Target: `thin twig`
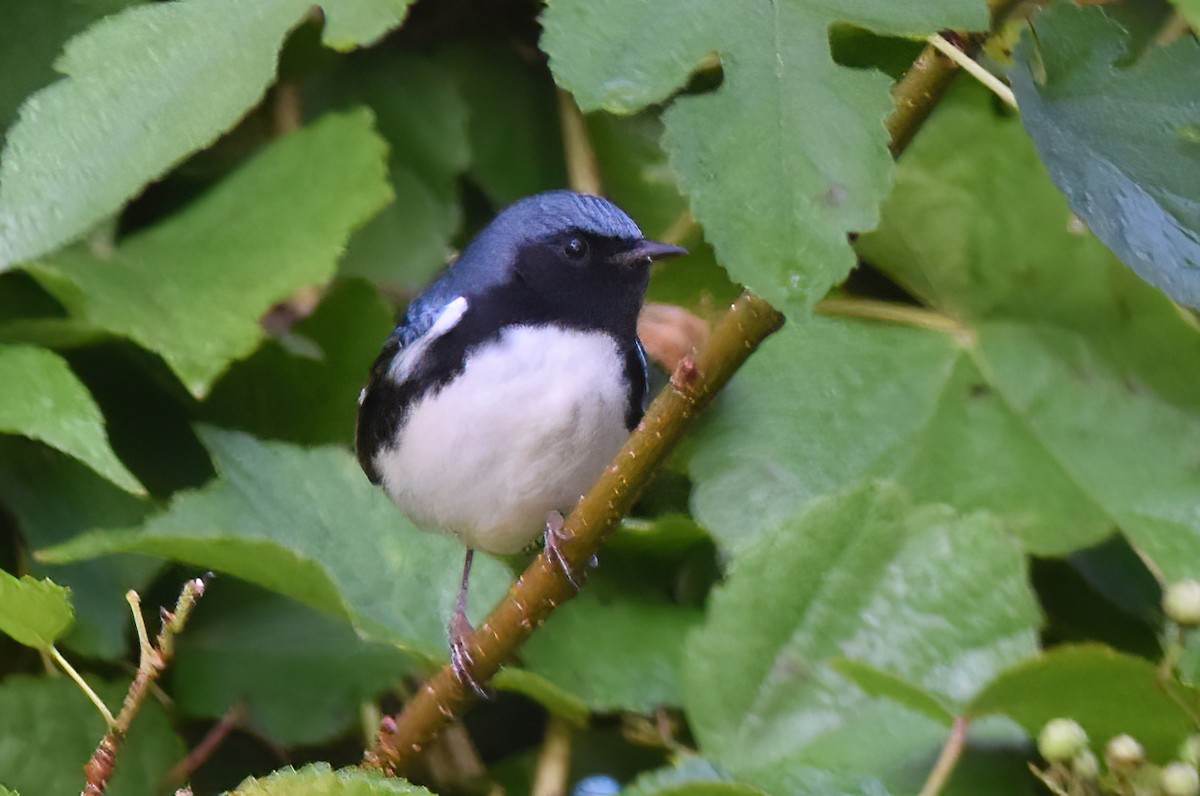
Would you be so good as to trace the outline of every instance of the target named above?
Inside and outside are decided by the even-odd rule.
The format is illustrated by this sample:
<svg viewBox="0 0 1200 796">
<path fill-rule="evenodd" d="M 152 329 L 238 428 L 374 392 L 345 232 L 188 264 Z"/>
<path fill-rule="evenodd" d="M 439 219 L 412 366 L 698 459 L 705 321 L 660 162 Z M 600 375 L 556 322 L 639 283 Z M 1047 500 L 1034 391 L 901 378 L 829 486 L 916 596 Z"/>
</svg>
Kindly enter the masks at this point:
<svg viewBox="0 0 1200 796">
<path fill-rule="evenodd" d="M 547 722 L 545 737 L 538 758 L 531 796 L 565 796 L 570 770 L 570 762 L 572 735 L 572 729 L 568 722 L 556 716 L 550 716 Z"/>
<path fill-rule="evenodd" d="M 116 720 L 109 709 L 95 692 L 54 646 L 50 646 L 48 651 L 50 656 L 58 665 L 76 684 L 96 707 L 103 717 L 110 728 L 116 725 Z"/>
<path fill-rule="evenodd" d="M 559 89 L 558 94 L 558 107 L 569 180 L 573 190 L 583 193 L 598 195 L 602 194 L 602 183 L 597 159 L 586 129 L 586 120 L 569 92 Z"/>
<path fill-rule="evenodd" d="M 238 727 L 243 719 L 246 711 L 244 703 L 240 702 L 232 706 L 209 730 L 197 745 L 178 763 L 170 769 L 164 779 L 168 787 L 185 785 L 198 768 L 205 763 L 226 739 L 232 731 Z"/>
<path fill-rule="evenodd" d="M 938 34 L 934 34 L 927 38 L 927 42 L 949 58 L 1011 107 L 1016 108 L 1017 104 L 1013 91 L 1008 86 L 979 64 L 972 58 Z"/>
<path fill-rule="evenodd" d="M 151 646 L 142 611 L 140 596 L 136 591 L 131 589 L 126 594 L 126 600 L 130 607 L 136 632 L 139 642 L 139 660 L 145 657 Z"/>
<path fill-rule="evenodd" d="M 150 691 L 152 684 L 166 668 L 173 654 L 175 637 L 184 627 L 198 599 L 204 593 L 205 579 L 195 578 L 186 583 L 172 612 L 162 610 L 162 626 L 155 643 L 151 645 L 148 640 L 141 650 L 138 670 L 128 691 L 121 710 L 85 767 L 86 784 L 80 796 L 102 796 L 112 775 L 118 755 L 130 726 Z M 135 615 L 135 624 L 144 622 L 140 616 L 140 598 L 129 599 Z"/>
<path fill-rule="evenodd" d="M 969 719 L 963 716 L 955 716 L 950 734 L 936 762 L 918 796 L 937 796 L 948 781 L 965 747 L 969 724 Z"/>
<path fill-rule="evenodd" d="M 873 299 L 855 298 L 831 298 L 817 302 L 816 313 L 828 316 L 849 317 L 893 323 L 947 334 L 956 338 L 962 345 L 969 347 L 975 343 L 974 331 L 955 319 L 927 308 Z"/>
</svg>

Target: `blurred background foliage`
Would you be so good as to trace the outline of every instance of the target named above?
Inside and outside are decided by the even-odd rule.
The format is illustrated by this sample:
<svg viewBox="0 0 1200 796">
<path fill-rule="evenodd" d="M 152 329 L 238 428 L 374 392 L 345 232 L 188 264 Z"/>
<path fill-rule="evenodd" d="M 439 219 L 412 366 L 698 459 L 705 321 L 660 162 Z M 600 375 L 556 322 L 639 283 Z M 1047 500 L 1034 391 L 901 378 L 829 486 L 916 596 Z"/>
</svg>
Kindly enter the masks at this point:
<svg viewBox="0 0 1200 796">
<path fill-rule="evenodd" d="M 1200 577 L 1200 336 L 1194 312 L 1200 289 L 1200 7 L 1146 0 L 1023 8 L 990 38 L 980 61 L 1012 80 L 1023 115 L 961 77 L 895 166 L 887 148 L 889 92 L 936 29 L 987 30 L 990 11 L 982 0 L 811 2 L 348 0 L 178 0 L 0 0 L 0 570 L 0 700 L 0 784 L 26 796 L 74 792 L 104 721 L 49 660 L 52 643 L 117 707 L 137 657 L 125 590 L 139 589 L 147 606 L 171 604 L 186 577 L 217 573 L 121 756 L 111 793 L 220 792 L 287 766 L 357 764 L 377 727 L 443 659 L 461 552 L 454 541 L 416 531 L 361 474 L 350 453 L 357 394 L 398 310 L 504 204 L 570 182 L 563 122 L 580 107 L 603 189 L 653 237 L 674 239 L 693 253 L 654 272 L 649 296 L 712 322 L 745 286 L 773 302 L 790 320 L 750 361 L 606 548 L 585 592 L 554 615 L 495 682 L 496 692 L 427 752 L 415 780 L 436 793 L 533 793 L 539 773 L 560 765 L 558 785 L 598 794 L 620 782 L 630 794 L 1023 793 L 1042 787 L 1028 770 L 1039 728 L 1058 715 L 1078 720 L 1098 754 L 1112 735 L 1134 734 L 1152 765 L 1171 761 L 1200 718 L 1199 655 L 1187 625 L 1162 616 L 1163 588 Z M 246 786 L 245 792 L 417 792 L 324 767 Z M 470 614 L 481 618 L 527 559 L 479 561 Z M 943 783 L 929 778 L 948 740 L 962 745 Z"/>
</svg>

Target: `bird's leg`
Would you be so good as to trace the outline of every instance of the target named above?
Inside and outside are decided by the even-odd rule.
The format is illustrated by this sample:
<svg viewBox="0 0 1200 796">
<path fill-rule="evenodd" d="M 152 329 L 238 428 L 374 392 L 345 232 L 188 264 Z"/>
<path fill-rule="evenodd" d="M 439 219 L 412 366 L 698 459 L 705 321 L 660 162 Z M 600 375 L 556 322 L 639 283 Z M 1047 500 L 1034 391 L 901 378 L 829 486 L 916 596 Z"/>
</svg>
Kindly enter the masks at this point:
<svg viewBox="0 0 1200 796">
<path fill-rule="evenodd" d="M 474 630 L 467 617 L 466 612 L 469 579 L 474 553 L 474 549 L 468 548 L 466 552 L 461 583 L 457 597 L 455 614 L 449 626 L 450 656 L 452 670 L 459 681 L 469 686 L 484 699 L 489 695 L 474 678 L 468 670 L 473 663 L 469 650 L 469 642 Z"/>
<path fill-rule="evenodd" d="M 564 521 L 563 515 L 558 510 L 552 510 L 547 516 L 544 547 L 549 559 L 558 565 L 577 592 L 581 586 L 576 580 L 576 573 L 562 551 L 561 546 L 566 537 L 563 533 Z"/>
</svg>

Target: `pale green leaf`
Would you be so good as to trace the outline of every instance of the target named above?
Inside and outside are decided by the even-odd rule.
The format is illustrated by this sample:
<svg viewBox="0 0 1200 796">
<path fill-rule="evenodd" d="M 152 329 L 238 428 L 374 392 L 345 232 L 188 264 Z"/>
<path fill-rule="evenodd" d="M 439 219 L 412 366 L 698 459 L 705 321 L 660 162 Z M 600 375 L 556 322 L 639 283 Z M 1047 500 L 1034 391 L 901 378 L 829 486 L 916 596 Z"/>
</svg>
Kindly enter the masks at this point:
<svg viewBox="0 0 1200 796">
<path fill-rule="evenodd" d="M 372 130 L 371 115 L 361 110 L 341 115 L 331 115 L 274 143 L 203 197 L 160 224 L 121 243 L 109 256 L 98 256 L 82 247 L 71 249 L 30 266 L 32 273 L 76 315 L 161 355 L 193 394 L 201 397 L 230 363 L 254 351 L 264 334 L 258 320 L 270 306 L 298 288 L 328 281 L 349 235 L 384 205 L 390 193 L 384 177 L 385 145 Z"/>
<path fill-rule="evenodd" d="M 6 385 L 0 400 L 0 432 L 23 435 L 40 441 L 78 459 L 128 492 L 144 493 L 144 488 L 115 455 L 106 436 L 103 417 L 85 386 L 77 379 L 63 359 L 46 349 L 16 345 L 0 345 L 0 384 Z"/>
<path fill-rule="evenodd" d="M 0 683 L 0 782 L 27 795 L 80 793 L 84 782 L 83 768 L 106 731 L 105 721 L 95 707 L 76 685 L 64 677 L 53 679 L 14 675 Z M 186 753 L 182 743 L 172 730 L 165 711 L 155 699 L 148 699 L 140 710 L 121 749 L 115 772 L 106 792 L 111 796 L 143 796 L 160 792 L 163 776 Z M 119 683 L 92 682 L 92 686 L 109 707 L 119 706 L 129 685 L 127 681 Z"/>
<path fill-rule="evenodd" d="M 1178 687 L 1178 694 L 1163 688 L 1153 663 L 1096 645 L 1060 647 L 1005 672 L 974 700 L 969 709 L 972 715 L 1003 714 L 1015 720 L 1031 736 L 1036 736 L 1045 723 L 1056 717 L 1076 719 L 1088 733 L 1091 747 L 1099 753 L 1108 739 L 1120 734 L 1130 734 L 1143 744 L 1152 759 L 1163 764 L 1173 758 L 1183 740 L 1200 726 L 1190 714 L 1187 705 L 1196 703 L 1197 691 Z"/>
<path fill-rule="evenodd" d="M 350 619 L 366 636 L 399 645 L 429 660 L 447 657 L 446 627 L 453 612 L 465 549 L 447 536 L 418 531 L 365 476 L 349 451 L 334 447 L 306 449 L 280 443 L 263 443 L 244 434 L 205 428 L 200 435 L 212 455 L 220 477 L 205 487 L 177 495 L 166 512 L 147 521 L 140 529 L 89 534 L 38 555 L 45 561 L 77 560 L 114 552 L 133 552 L 158 556 L 232 574 L 333 615 Z M 476 556 L 472 579 L 471 617 L 478 617 L 499 599 L 511 580 L 507 570 L 492 559 Z"/>
<path fill-rule="evenodd" d="M 742 548 L 710 602 L 707 621 L 690 639 L 685 660 L 685 708 L 702 753 L 738 777 L 780 792 L 780 782 L 802 781 L 814 772 L 869 772 L 903 792 L 913 786 L 914 766 L 930 758 L 944 740 L 945 726 L 890 700 L 873 699 L 851 686 L 833 667 L 833 662 L 847 657 L 901 678 L 949 705 L 963 705 L 1003 669 L 1036 653 L 1040 618 L 1019 550 L 995 520 L 981 514 L 960 518 L 944 507 L 915 507 L 893 488 L 877 484 L 839 498 L 819 501 L 808 513 L 786 521 Z"/>
<path fill-rule="evenodd" d="M 70 591 L 46 579 L 40 581 L 28 575 L 18 578 L 0 569 L 0 631 L 24 645 L 44 650 L 49 649 L 62 634 L 66 632 L 74 621 L 74 613 L 70 600 Z"/>
<path fill-rule="evenodd" d="M 258 102 L 274 77 L 278 51 L 288 33 L 313 8 L 310 0 L 190 0 L 141 5 L 100 21 L 69 42 L 55 66 L 66 77 L 32 96 L 22 107 L 19 121 L 10 129 L 0 165 L 0 270 L 41 256 L 80 236 L 192 151 L 208 146 Z M 402 20 L 409 0 L 329 0 L 323 4 L 332 44 L 342 48 L 372 40 Z"/>
<path fill-rule="evenodd" d="M 427 790 L 396 777 L 386 777 L 382 773 L 365 771 L 359 768 L 350 768 L 334 770 L 326 763 L 314 763 L 298 770 L 288 767 L 265 777 L 248 779 L 231 792 L 228 796 L 382 796 L 388 794 L 411 794 L 415 796 L 434 796 Z"/>
<path fill-rule="evenodd" d="M 883 120 L 890 110 L 889 80 L 881 73 L 837 67 L 831 58 L 827 32 L 834 22 L 845 22 L 885 33 L 922 34 L 943 28 L 986 29 L 986 4 L 969 0 L 900 4 L 886 0 L 833 4 L 819 0 L 731 2 L 720 0 L 644 3 L 633 0 L 555 0 L 543 15 L 543 44 L 558 82 L 573 92 L 582 108 L 628 113 L 669 98 L 705 59 L 716 53 L 723 69 L 723 84 L 713 91 L 676 98 L 664 114 L 666 150 L 694 213 L 730 275 L 776 305 L 808 306 L 844 277 L 855 262 L 845 233 L 874 227 L 892 167 Z"/>
<path fill-rule="evenodd" d="M 1200 79 L 1200 43 L 1186 34 L 1169 46 L 1150 46 L 1133 65 L 1122 67 L 1132 45 L 1127 31 L 1100 8 L 1058 3 L 1031 19 L 1031 29 L 1016 50 L 1011 82 L 1022 111 L 1021 118 L 1057 186 L 1065 193 L 1074 211 L 1132 270 L 1183 304 L 1200 308 Z"/>
</svg>

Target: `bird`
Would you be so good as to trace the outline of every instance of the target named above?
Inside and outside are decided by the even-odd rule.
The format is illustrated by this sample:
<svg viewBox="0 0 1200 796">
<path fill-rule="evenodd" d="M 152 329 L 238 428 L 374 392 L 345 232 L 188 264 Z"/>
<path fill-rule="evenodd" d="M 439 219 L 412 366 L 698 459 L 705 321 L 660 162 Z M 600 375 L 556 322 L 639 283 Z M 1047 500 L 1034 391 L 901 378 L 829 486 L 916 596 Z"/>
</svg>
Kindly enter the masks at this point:
<svg viewBox="0 0 1200 796">
<path fill-rule="evenodd" d="M 559 189 L 523 198 L 504 209 L 411 301 L 375 361 L 360 396 L 355 441 L 357 457 L 363 470 L 419 528 L 455 535 L 467 548 L 454 613 L 448 628 L 451 665 L 458 679 L 485 694 L 469 673 L 467 599 L 471 566 L 475 550 L 504 555 L 521 552 L 542 536 L 548 554 L 574 583 L 574 576 L 559 548 L 564 514 L 569 513 L 613 459 L 643 416 L 648 392 L 648 363 L 636 326 L 653 262 L 687 254 L 680 246 L 648 240 L 627 213 L 605 198 Z"/>
</svg>

